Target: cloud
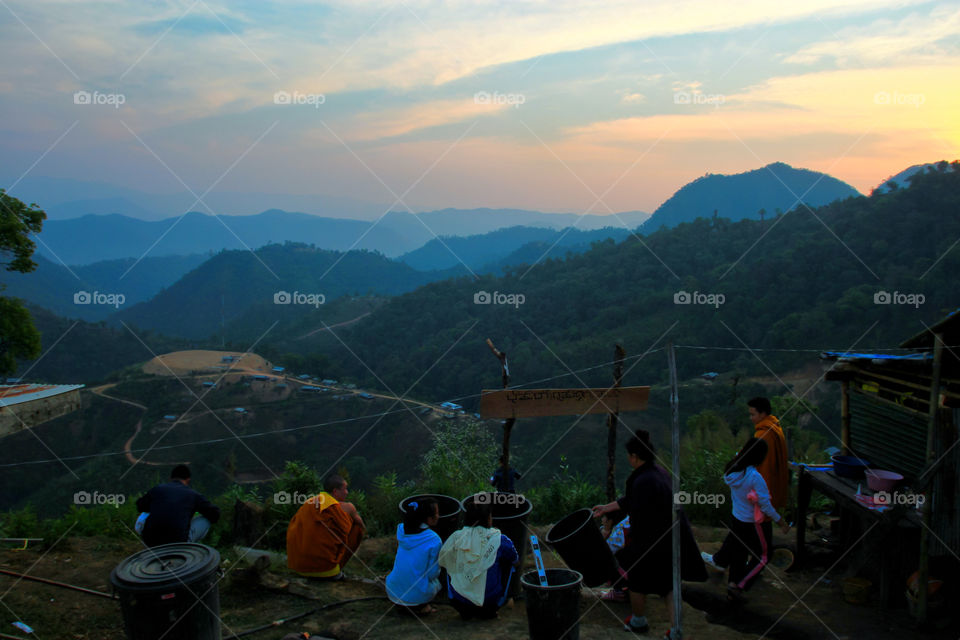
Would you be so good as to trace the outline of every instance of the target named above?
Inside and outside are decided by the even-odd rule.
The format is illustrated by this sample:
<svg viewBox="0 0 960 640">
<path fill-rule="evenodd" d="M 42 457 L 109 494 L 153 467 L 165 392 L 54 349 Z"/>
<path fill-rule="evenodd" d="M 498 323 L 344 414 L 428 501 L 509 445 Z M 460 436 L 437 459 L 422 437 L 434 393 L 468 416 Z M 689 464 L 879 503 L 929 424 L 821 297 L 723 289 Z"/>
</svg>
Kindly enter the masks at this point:
<svg viewBox="0 0 960 640">
<path fill-rule="evenodd" d="M 626 94 L 622 97 L 621 101 L 628 104 L 641 104 L 647 101 L 646 95 L 636 92 L 638 93 L 630 93 Z"/>
<path fill-rule="evenodd" d="M 510 108 L 508 103 L 495 104 L 479 102 L 472 96 L 464 99 L 440 100 L 417 104 L 408 107 L 366 112 L 350 120 L 348 138 L 354 140 L 376 140 L 394 137 L 433 127 L 492 115 Z"/>
<path fill-rule="evenodd" d="M 957 53 L 960 42 L 960 10 L 952 7 L 940 6 L 930 11 L 928 15 L 913 13 L 896 22 L 889 19 L 879 19 L 866 26 L 857 26 L 841 29 L 834 38 L 809 44 L 783 60 L 787 63 L 809 65 L 826 60 L 835 60 L 842 65 L 865 65 L 872 66 L 886 64 L 904 65 L 935 61 L 946 55 Z"/>
</svg>

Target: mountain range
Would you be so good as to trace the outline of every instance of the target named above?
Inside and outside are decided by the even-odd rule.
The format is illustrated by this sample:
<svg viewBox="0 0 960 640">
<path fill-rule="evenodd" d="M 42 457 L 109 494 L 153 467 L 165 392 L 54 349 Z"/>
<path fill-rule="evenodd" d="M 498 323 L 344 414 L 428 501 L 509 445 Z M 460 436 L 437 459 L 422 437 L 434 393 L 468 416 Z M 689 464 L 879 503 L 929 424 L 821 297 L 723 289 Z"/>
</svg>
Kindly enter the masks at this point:
<svg viewBox="0 0 960 640">
<path fill-rule="evenodd" d="M 278 307 L 271 296 L 280 291 L 322 293 L 327 305 L 344 296 L 391 296 L 410 292 L 426 284 L 461 276 L 494 276 L 528 265 L 540 266 L 591 250 L 597 242 L 606 241 L 604 252 L 632 236 L 625 227 L 552 229 L 547 223 L 563 220 L 589 225 L 608 218 L 522 211 L 524 210 L 445 210 L 420 214 L 390 213 L 378 224 L 279 211 L 221 218 L 192 213 L 179 220 L 145 221 L 117 215 L 48 221 L 39 241 L 38 269 L 30 274 L 0 273 L 5 292 L 68 318 L 126 324 L 184 339 L 201 340 L 212 336 L 253 339 L 279 318 L 279 330 L 295 330 L 316 325 L 307 309 Z M 644 236 L 652 237 L 655 218 L 670 219 L 676 203 L 731 197 L 739 190 L 771 195 L 767 205 L 774 203 L 775 185 L 782 181 L 798 189 L 813 179 L 812 194 L 822 185 L 833 188 L 839 196 L 852 190 L 831 177 L 777 163 L 745 174 L 704 177 L 680 189 L 644 227 Z M 396 254 L 417 228 L 431 236 L 426 242 L 392 260 L 381 253 L 355 249 L 343 254 L 350 246 L 390 242 Z M 123 294 L 123 304 L 77 304 L 75 294 Z M 641 221 L 646 214 L 636 212 L 619 215 L 625 225 Z M 43 258 L 46 252 L 75 265 L 68 267 Z M 498 228 L 516 219 L 532 225 Z M 299 242 L 278 244 L 284 236 L 295 236 Z M 233 249 L 216 249 L 233 237 Z M 105 254 L 114 258 L 84 264 Z M 187 255 L 162 255 L 175 249 Z M 487 231 L 462 237 L 477 228 Z M 479 286 L 473 277 L 466 286 Z"/>
<path fill-rule="evenodd" d="M 532 263 L 541 258 L 561 258 L 568 252 L 579 253 L 589 249 L 591 243 L 611 238 L 618 241 L 630 235 L 630 230 L 611 227 L 588 231 L 571 228 L 558 230 L 543 228 L 518 226 L 499 229 L 485 234 L 462 237 L 453 236 L 432 239 L 417 250 L 402 255 L 397 259 L 419 270 L 439 270 L 462 267 L 465 274 L 467 268 L 475 272 L 499 272 L 503 267 L 527 262 Z M 523 250 L 523 255 L 535 252 L 537 247 L 541 250 L 529 260 L 515 256 L 517 252 Z"/>
<path fill-rule="evenodd" d="M 759 376 L 792 368 L 828 349 L 893 347 L 958 307 L 955 274 L 960 268 L 960 253 L 954 245 L 960 233 L 960 162 L 916 174 L 908 186 L 889 193 L 850 198 L 813 209 L 794 209 L 773 221 L 702 219 L 614 243 L 609 241 L 565 260 L 544 262 L 531 270 L 517 267 L 498 277 L 443 280 L 393 298 L 322 347 L 328 359 L 343 368 L 335 374 L 396 388 L 415 380 L 437 398 L 471 397 L 500 380 L 483 340 L 489 338 L 510 356 L 510 369 L 517 381 L 538 380 L 608 360 L 615 344 L 623 344 L 632 357 L 663 346 L 666 341 L 697 347 L 680 351 L 681 375 L 688 376 L 708 371 L 746 371 Z M 652 384 L 666 381 L 663 353 L 631 362 L 630 384 Z M 608 367 L 569 376 L 569 385 L 605 385 L 610 380 Z M 914 294 L 914 304 L 878 304 L 880 293 Z M 376 379 L 361 363 L 375 363 Z"/>
<path fill-rule="evenodd" d="M 273 208 L 254 215 L 209 215 L 195 211 L 159 219 L 142 219 L 109 211 L 126 209 L 112 205 L 129 200 L 128 193 L 76 200 L 88 203 L 76 211 L 97 211 L 80 217 L 48 220 L 39 236 L 38 253 L 54 261 L 73 266 L 106 260 L 216 252 L 225 249 L 255 249 L 270 243 L 301 242 L 328 250 L 347 251 L 354 249 L 378 251 L 391 257 L 409 254 L 436 239 L 483 234 L 507 227 L 534 227 L 557 230 L 569 227 L 582 231 L 594 231 L 607 227 L 626 231 L 641 227 L 647 231 L 714 214 L 734 220 L 758 217 L 761 208 L 771 215 L 793 208 L 801 200 L 812 207 L 859 194 L 853 187 L 825 174 L 777 163 L 736 175 L 707 175 L 682 187 L 651 215 L 640 211 L 629 211 L 607 216 L 552 213 L 515 209 L 445 209 L 414 214 L 392 210 L 369 221 L 338 216 L 336 205 L 326 208 L 335 215 L 316 215 Z M 61 205 L 69 185 L 58 185 L 49 198 Z M 79 196 L 101 193 L 83 182 L 77 187 Z M 453 266 L 449 260 L 429 263 L 430 268 Z M 407 256 L 415 261 L 435 250 L 428 247 L 422 254 Z M 468 262 L 471 269 L 483 267 L 482 263 Z M 155 208 L 166 206 L 162 200 L 154 203 Z"/>
<path fill-rule="evenodd" d="M 270 243 L 297 242 L 312 244 L 321 249 L 344 251 L 353 249 L 378 251 L 388 256 L 396 256 L 416 249 L 438 237 L 482 234 L 505 227 L 521 225 L 554 229 L 570 226 L 585 230 L 614 226 L 625 229 L 638 227 L 648 215 L 641 212 L 619 213 L 619 219 L 608 216 L 579 216 L 575 214 L 553 214 L 520 210 L 447 210 L 415 214 L 391 212 L 374 222 L 341 218 L 328 218 L 302 213 L 271 210 L 248 216 L 214 216 L 191 212 L 180 217 L 154 221 L 146 221 L 117 214 L 91 215 L 65 220 L 48 220 L 39 236 L 38 254 L 67 265 L 86 264 L 103 260 L 215 252 L 225 249 L 255 249 Z"/>
</svg>

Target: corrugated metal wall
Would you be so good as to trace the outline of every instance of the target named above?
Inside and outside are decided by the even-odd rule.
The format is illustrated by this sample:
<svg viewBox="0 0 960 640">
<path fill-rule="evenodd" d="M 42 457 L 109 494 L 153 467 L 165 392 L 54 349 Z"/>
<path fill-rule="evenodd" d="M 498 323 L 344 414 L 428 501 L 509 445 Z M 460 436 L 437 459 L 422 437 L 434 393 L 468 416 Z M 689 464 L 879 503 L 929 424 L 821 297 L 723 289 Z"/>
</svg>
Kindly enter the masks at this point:
<svg viewBox="0 0 960 640">
<path fill-rule="evenodd" d="M 940 429 L 935 440 L 934 461 L 943 458 L 942 464 L 932 483 L 932 513 L 931 528 L 934 534 L 930 541 L 930 555 L 951 555 L 955 557 L 960 553 L 960 487 L 960 444 L 957 444 L 960 421 L 960 410 L 941 411 Z"/>
<path fill-rule="evenodd" d="M 927 418 L 921 414 L 876 400 L 869 394 L 851 386 L 850 393 L 850 442 L 853 453 L 869 460 L 874 467 L 897 471 L 909 477 L 917 477 L 925 467 L 927 431 Z"/>
</svg>

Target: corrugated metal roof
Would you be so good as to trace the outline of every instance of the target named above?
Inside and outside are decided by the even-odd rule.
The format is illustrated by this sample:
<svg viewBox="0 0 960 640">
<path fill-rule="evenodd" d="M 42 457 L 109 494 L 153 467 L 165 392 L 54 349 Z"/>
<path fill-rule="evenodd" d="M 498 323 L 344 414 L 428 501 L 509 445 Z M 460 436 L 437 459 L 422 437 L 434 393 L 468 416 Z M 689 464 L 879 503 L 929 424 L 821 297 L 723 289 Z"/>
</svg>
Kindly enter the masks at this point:
<svg viewBox="0 0 960 640">
<path fill-rule="evenodd" d="M 902 343 L 901 346 L 906 348 L 927 349 L 933 349 L 934 334 L 943 334 L 947 345 L 953 345 L 957 344 L 956 340 L 960 337 L 960 308 L 953 311 L 935 324 L 925 329 Z"/>
<path fill-rule="evenodd" d="M 0 385 L 0 407 L 15 405 L 58 395 L 83 388 L 83 384 L 75 385 L 53 385 L 31 384 L 22 384 L 18 385 Z"/>
</svg>

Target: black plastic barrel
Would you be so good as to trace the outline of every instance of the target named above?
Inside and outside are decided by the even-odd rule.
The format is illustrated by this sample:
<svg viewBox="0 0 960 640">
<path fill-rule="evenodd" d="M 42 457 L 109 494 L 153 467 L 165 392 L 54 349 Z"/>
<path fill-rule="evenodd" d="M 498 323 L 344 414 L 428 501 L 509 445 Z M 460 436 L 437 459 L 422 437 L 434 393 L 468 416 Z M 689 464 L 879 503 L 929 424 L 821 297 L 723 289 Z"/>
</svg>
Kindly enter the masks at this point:
<svg viewBox="0 0 960 640">
<path fill-rule="evenodd" d="M 214 548 L 194 543 L 174 543 L 146 549 L 126 558 L 111 572 L 111 582 L 120 600 L 127 640 L 219 640 L 221 636 L 219 610 L 218 571 L 221 557 Z"/>
<path fill-rule="evenodd" d="M 599 586 L 617 577 L 617 561 L 594 520 L 591 509 L 581 509 L 567 516 L 554 525 L 547 533 L 545 540 L 561 557 L 567 566 L 582 574 L 584 584 L 590 587 Z"/>
<path fill-rule="evenodd" d="M 484 501 L 492 506 L 493 525 L 511 540 L 518 553 L 521 563 L 512 580 L 509 595 L 516 598 L 521 592 L 520 581 L 516 578 L 522 571 L 528 545 L 528 540 L 530 533 L 526 523 L 534 505 L 521 494 L 496 492 L 481 492 L 463 499 L 462 504 L 464 512 L 468 504 L 474 501 Z"/>
<path fill-rule="evenodd" d="M 440 537 L 444 542 L 455 531 L 460 527 L 461 509 L 460 502 L 456 499 L 447 495 L 437 494 L 422 494 L 404 498 L 399 504 L 399 508 L 401 515 L 406 514 L 406 507 L 410 502 L 428 498 L 434 499 L 438 505 L 440 518 L 437 525 L 432 528 Z"/>
<path fill-rule="evenodd" d="M 525 596 L 529 632 L 531 640 L 579 640 L 580 598 L 582 576 L 579 572 L 566 569 L 546 569 L 547 586 L 541 586 L 536 570 L 525 573 L 522 577 L 521 581 Z"/>
</svg>

